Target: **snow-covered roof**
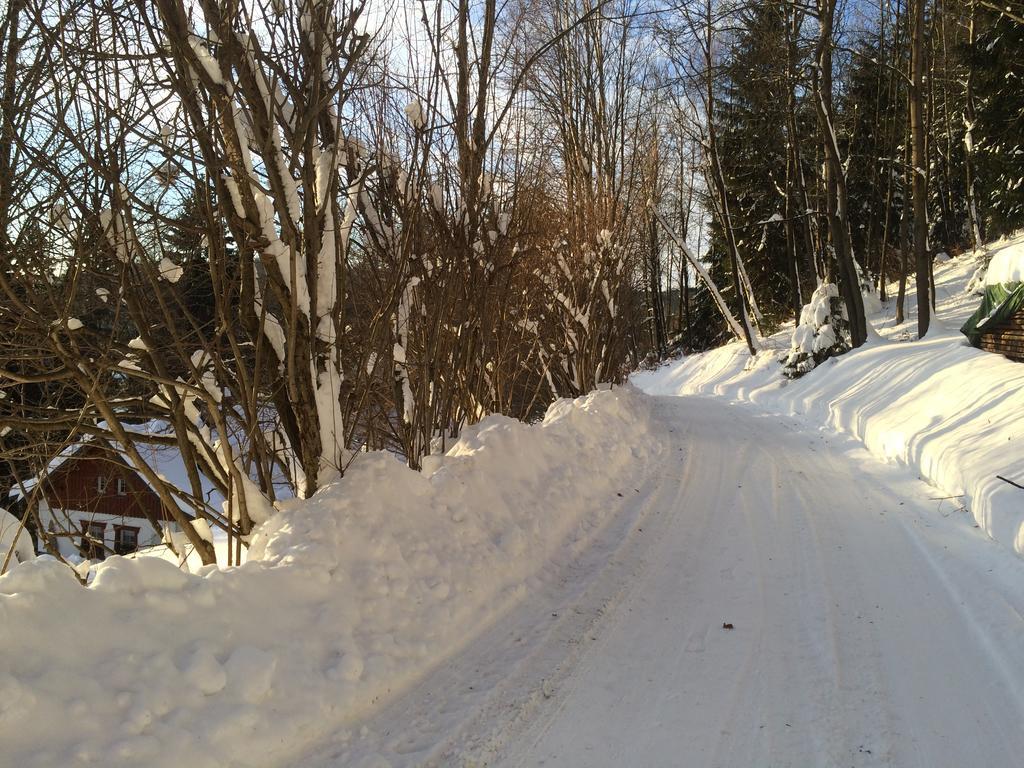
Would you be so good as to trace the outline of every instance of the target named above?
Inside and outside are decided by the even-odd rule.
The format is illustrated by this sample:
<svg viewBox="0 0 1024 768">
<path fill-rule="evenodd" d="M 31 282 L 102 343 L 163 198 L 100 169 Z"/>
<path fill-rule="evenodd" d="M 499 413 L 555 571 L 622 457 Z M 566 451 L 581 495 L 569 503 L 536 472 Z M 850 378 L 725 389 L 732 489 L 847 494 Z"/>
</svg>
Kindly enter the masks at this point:
<svg viewBox="0 0 1024 768">
<path fill-rule="evenodd" d="M 27 478 L 16 480 L 14 486 L 10 491 L 8 501 L 17 501 L 23 498 L 37 486 L 42 477 L 51 475 L 70 458 L 75 455 L 91 442 L 91 437 L 86 436 L 77 443 L 69 444 L 48 462 L 46 468 L 38 475 Z"/>
<path fill-rule="evenodd" d="M 176 488 L 191 493 L 191 487 L 184 461 L 179 450 L 172 446 L 145 445 L 140 447 L 140 454 L 159 476 Z M 204 500 L 209 506 L 219 510 L 223 501 L 223 497 L 211 482 L 204 475 L 200 474 L 200 481 Z M 145 477 L 140 474 L 141 479 L 147 482 Z"/>
<path fill-rule="evenodd" d="M 165 446 L 141 443 L 136 445 L 141 456 L 158 475 L 176 488 L 191 494 L 191 487 L 184 461 L 179 450 L 174 446 Z M 78 455 L 87 448 L 102 443 L 109 445 L 107 441 L 89 436 L 83 436 L 82 440 L 68 446 L 50 461 L 42 474 L 25 480 L 12 489 L 11 499 L 20 499 L 38 485 L 41 476 L 51 476 L 58 471 L 72 458 Z M 204 501 L 210 506 L 219 510 L 224 499 L 214 485 L 204 476 L 200 474 L 200 479 Z M 155 435 L 167 433 L 170 429 L 168 424 L 160 422 L 151 422 L 136 430 Z M 145 475 L 137 470 L 130 461 L 124 460 L 126 466 L 136 473 L 141 481 L 152 487 Z M 122 454 L 110 445 L 109 450 L 120 458 Z"/>
</svg>

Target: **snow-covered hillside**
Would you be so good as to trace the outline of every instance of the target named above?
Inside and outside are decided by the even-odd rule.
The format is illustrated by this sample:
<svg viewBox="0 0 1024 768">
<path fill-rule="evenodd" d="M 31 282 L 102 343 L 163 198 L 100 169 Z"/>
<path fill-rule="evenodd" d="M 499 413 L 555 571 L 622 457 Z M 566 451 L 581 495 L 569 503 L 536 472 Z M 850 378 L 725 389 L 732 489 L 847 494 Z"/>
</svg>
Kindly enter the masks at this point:
<svg viewBox="0 0 1024 768">
<path fill-rule="evenodd" d="M 756 405 L 768 412 L 799 417 L 809 428 L 842 431 L 860 440 L 878 458 L 905 463 L 957 503 L 968 507 L 979 526 L 995 540 L 1024 553 L 1024 492 L 997 476 L 1024 484 L 1024 365 L 971 347 L 958 329 L 977 308 L 980 298 L 966 289 L 976 271 L 991 256 L 993 280 L 1020 275 L 1024 260 L 1023 236 L 991 244 L 987 250 L 935 263 L 937 315 L 925 340 L 910 340 L 916 337 L 916 300 L 910 280 L 905 323 L 894 324 L 895 298 L 876 308 L 869 319 L 877 333 L 864 347 L 829 361 L 802 378 L 790 382 L 782 377 L 780 360 L 789 346 L 791 328 L 764 340 L 764 350 L 752 360 L 742 343 L 735 343 L 633 376 L 633 382 L 648 393 L 664 395 L 689 394 L 712 395 Z"/>
<path fill-rule="evenodd" d="M 365 455 L 342 482 L 277 514 L 258 531 L 245 565 L 221 571 L 212 565 L 191 576 L 159 558 L 110 558 L 95 568 L 90 587 L 82 589 L 69 568 L 46 558 L 18 566 L 0 579 L 0 766 L 211 766 L 294 765 L 294 753 L 328 733 L 336 734 L 371 714 L 557 573 L 557 564 L 570 561 L 624 502 L 616 494 L 659 449 L 648 398 L 626 387 L 552 405 L 543 424 L 530 427 L 499 416 L 484 420 L 420 475 L 386 454 Z"/>
</svg>

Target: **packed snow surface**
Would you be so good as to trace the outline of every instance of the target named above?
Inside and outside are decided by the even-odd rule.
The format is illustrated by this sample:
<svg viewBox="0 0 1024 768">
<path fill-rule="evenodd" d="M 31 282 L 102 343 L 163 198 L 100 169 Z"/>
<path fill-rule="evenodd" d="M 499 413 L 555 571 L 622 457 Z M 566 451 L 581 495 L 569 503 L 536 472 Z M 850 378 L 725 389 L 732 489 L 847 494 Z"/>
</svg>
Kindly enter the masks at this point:
<svg viewBox="0 0 1024 768">
<path fill-rule="evenodd" d="M 492 736 L 487 746 L 438 765 L 492 765 L 501 768 L 611 768 L 820 766 L 953 768 L 1020 765 L 1024 749 L 1024 560 L 990 542 L 957 507 L 898 466 L 879 463 L 851 438 L 809 433 L 803 420 L 758 414 L 720 398 L 686 397 L 658 404 L 679 448 L 674 473 L 665 465 L 664 494 L 635 537 L 647 537 L 648 546 L 614 607 L 575 640 L 585 647 L 561 677 L 531 669 L 539 695 L 531 717 Z"/>
<path fill-rule="evenodd" d="M 1001 478 L 1024 484 L 1024 365 L 970 346 L 958 329 L 977 308 L 979 297 L 965 290 L 971 276 L 990 253 L 979 252 L 936 264 L 937 312 L 926 339 L 916 341 L 916 303 L 912 279 L 908 287 L 906 323 L 894 324 L 895 299 L 869 319 L 877 332 L 862 348 L 830 360 L 800 379 L 788 382 L 779 375 L 781 351 L 788 348 L 788 330 L 766 340 L 766 349 L 752 360 L 742 344 L 736 343 L 671 363 L 655 371 L 634 376 L 634 384 L 652 394 L 706 394 L 755 405 L 768 412 L 801 418 L 809 428 L 842 431 L 859 439 L 877 458 L 905 463 L 946 495 L 968 508 L 981 528 L 997 541 L 1024 553 L 1024 492 Z M 998 269 L 1001 283 L 1024 263 L 1024 236 L 994 244 L 989 274 Z"/>
</svg>

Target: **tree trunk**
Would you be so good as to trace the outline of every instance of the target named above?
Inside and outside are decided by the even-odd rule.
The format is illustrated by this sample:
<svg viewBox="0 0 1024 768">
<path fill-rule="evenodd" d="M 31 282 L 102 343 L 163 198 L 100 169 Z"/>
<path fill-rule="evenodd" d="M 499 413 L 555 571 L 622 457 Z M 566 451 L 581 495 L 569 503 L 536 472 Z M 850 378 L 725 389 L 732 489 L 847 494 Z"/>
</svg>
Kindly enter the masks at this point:
<svg viewBox="0 0 1024 768">
<path fill-rule="evenodd" d="M 692 337 L 690 315 L 690 295 L 689 270 L 685 258 L 682 261 L 682 274 L 683 278 L 682 283 L 683 288 L 682 293 L 682 297 L 683 316 L 685 332 L 685 345 L 688 352 L 692 347 Z"/>
<path fill-rule="evenodd" d="M 847 215 L 847 196 L 843 165 L 833 127 L 832 92 L 832 32 L 835 0 L 819 0 L 819 22 L 820 28 L 816 61 L 812 73 L 816 109 L 825 150 L 825 185 L 828 222 L 838 270 L 840 292 L 847 309 L 852 348 L 860 347 L 866 340 L 867 336 L 864 308 L 850 240 Z"/>
<path fill-rule="evenodd" d="M 964 143 L 965 147 L 964 159 L 965 187 L 973 248 L 978 250 L 984 242 L 981 223 L 977 206 L 976 179 L 974 165 L 974 152 L 973 131 L 976 120 L 976 108 L 974 98 L 974 80 L 975 76 L 973 61 L 969 60 L 965 91 L 965 100 L 963 120 L 965 125 Z M 976 15 L 976 4 L 971 1 L 968 31 L 968 47 L 973 51 L 976 41 L 975 19 Z"/>
<path fill-rule="evenodd" d="M 900 258 L 899 281 L 895 321 L 897 325 L 903 323 L 905 319 L 905 302 L 910 246 L 911 224 L 908 195 L 911 185 L 909 177 L 911 173 L 910 164 L 910 147 L 909 136 L 905 136 L 903 187 L 903 196 L 900 223 Z"/>
<path fill-rule="evenodd" d="M 655 341 L 655 347 L 659 356 L 663 356 L 667 347 L 664 312 L 661 299 L 661 284 L 660 256 L 657 232 L 657 221 L 652 215 L 649 222 L 650 289 Z"/>
<path fill-rule="evenodd" d="M 911 76 L 910 120 L 912 144 L 912 160 L 911 164 L 914 222 L 914 253 L 918 307 L 918 338 L 925 336 L 929 328 L 931 308 L 931 278 L 928 248 L 927 191 L 928 188 L 925 127 L 924 69 L 925 47 L 924 42 L 925 0 L 913 0 L 913 18 L 911 38 Z"/>
<path fill-rule="evenodd" d="M 746 338 L 751 355 L 757 354 L 749 335 L 749 328 L 740 323 L 731 312 L 716 285 L 701 262 L 694 255 L 683 240 L 671 228 L 655 207 L 653 211 L 657 220 L 668 236 L 672 238 L 683 254 L 693 267 L 695 272 L 711 293 L 715 302 L 734 335 L 738 338 Z M 738 276 L 734 273 L 733 277 L 738 281 Z"/>
<path fill-rule="evenodd" d="M 793 171 L 791 180 L 796 186 L 795 192 L 797 203 L 794 215 L 801 217 L 804 252 L 803 257 L 806 275 L 816 277 L 814 287 L 823 280 L 824 274 L 819 274 L 816 268 L 815 249 L 816 236 L 815 225 L 816 219 L 812 215 L 805 177 L 803 172 L 801 144 L 797 122 L 796 72 L 800 55 L 797 45 L 801 23 L 802 15 L 792 10 L 786 5 L 786 14 L 793 13 L 786 25 L 787 49 L 787 128 L 790 159 Z"/>
</svg>

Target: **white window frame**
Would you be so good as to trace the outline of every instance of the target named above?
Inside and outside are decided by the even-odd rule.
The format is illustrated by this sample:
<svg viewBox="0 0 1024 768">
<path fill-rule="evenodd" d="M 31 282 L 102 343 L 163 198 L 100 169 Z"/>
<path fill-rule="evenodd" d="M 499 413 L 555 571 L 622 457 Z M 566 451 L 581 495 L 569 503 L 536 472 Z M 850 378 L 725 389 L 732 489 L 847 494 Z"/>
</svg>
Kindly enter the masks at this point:
<svg viewBox="0 0 1024 768">
<path fill-rule="evenodd" d="M 118 496 L 123 496 L 127 495 L 127 484 L 125 479 L 119 476 L 116 480 L 116 492 Z"/>
<path fill-rule="evenodd" d="M 100 474 L 96 479 L 96 486 L 97 492 L 101 493 L 105 493 L 108 486 L 109 478 Z"/>
</svg>

